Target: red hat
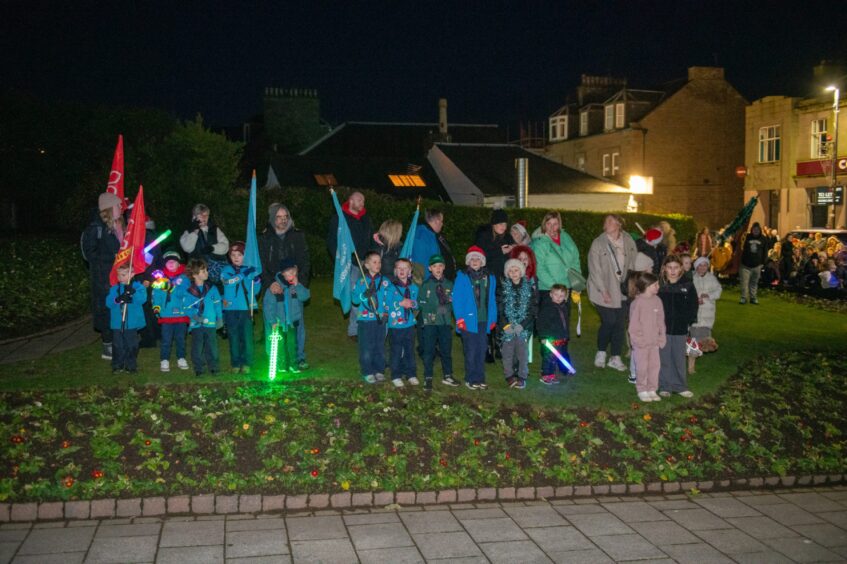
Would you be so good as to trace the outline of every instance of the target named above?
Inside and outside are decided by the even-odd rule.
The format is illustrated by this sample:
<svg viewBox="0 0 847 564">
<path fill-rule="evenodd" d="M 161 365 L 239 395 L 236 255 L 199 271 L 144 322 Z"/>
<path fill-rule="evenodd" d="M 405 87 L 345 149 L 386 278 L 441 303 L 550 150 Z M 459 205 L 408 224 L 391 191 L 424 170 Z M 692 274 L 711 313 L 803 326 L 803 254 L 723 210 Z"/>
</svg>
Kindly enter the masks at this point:
<svg viewBox="0 0 847 564">
<path fill-rule="evenodd" d="M 661 230 L 656 228 L 652 228 L 647 230 L 644 234 L 644 240 L 649 244 L 653 246 L 657 246 L 661 242 L 663 238 L 663 234 Z"/>
<path fill-rule="evenodd" d="M 482 266 L 486 266 L 486 256 L 484 250 L 479 247 L 475 245 L 468 248 L 465 258 L 465 263 L 467 266 L 472 258 L 477 258 L 481 260 Z"/>
</svg>

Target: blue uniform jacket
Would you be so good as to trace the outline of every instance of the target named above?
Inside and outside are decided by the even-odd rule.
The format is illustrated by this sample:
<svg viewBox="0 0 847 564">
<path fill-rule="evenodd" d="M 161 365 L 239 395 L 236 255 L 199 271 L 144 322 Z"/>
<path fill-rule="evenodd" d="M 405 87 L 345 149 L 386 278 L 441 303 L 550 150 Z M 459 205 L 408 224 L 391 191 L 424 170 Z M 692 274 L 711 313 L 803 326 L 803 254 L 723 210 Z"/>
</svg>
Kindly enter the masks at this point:
<svg viewBox="0 0 847 564">
<path fill-rule="evenodd" d="M 154 310 L 158 309 L 158 316 L 162 321 L 159 323 L 167 323 L 169 319 L 185 318 L 183 322 L 189 322 L 183 310 L 183 294 L 190 285 L 190 279 L 182 273 L 184 268 L 180 267 L 175 276 L 166 269 L 162 269 L 163 278 L 156 278 L 153 283 L 152 292 L 152 303 Z"/>
<path fill-rule="evenodd" d="M 478 333 L 478 320 L 477 307 L 470 278 L 464 271 L 460 271 L 457 275 L 453 290 L 453 312 L 457 323 L 464 318 L 467 332 Z M 497 322 L 496 291 L 496 282 L 494 276 L 488 274 L 488 292 L 486 334 L 490 333 L 490 325 Z"/>
<path fill-rule="evenodd" d="M 272 324 L 278 324 L 281 328 L 286 329 L 303 319 L 303 303 L 310 298 L 310 290 L 300 283 L 293 287 L 278 275 L 274 279 L 283 287 L 283 293 L 278 296 L 266 290 L 263 301 L 263 315 L 266 322 Z"/>
<path fill-rule="evenodd" d="M 221 271 L 221 282 L 223 286 L 223 310 L 238 310 L 245 311 L 250 309 L 251 290 L 253 298 L 253 309 L 258 309 L 258 301 L 256 297 L 262 285 L 255 281 L 259 274 L 254 267 L 241 267 L 236 268 L 232 265 L 227 265 Z"/>
<path fill-rule="evenodd" d="M 202 287 L 192 284 L 182 293 L 183 303 L 183 310 L 190 320 L 189 331 L 199 327 L 210 328 L 215 328 L 223 326 L 221 297 L 216 287 L 207 281 Z"/>
<path fill-rule="evenodd" d="M 371 300 L 365 298 L 364 294 L 367 289 L 366 284 L 366 279 L 359 278 L 354 288 L 352 295 L 352 300 L 354 304 L 358 306 L 356 312 L 358 321 L 369 322 L 377 321 L 379 316 L 387 316 L 389 312 L 386 304 L 383 298 L 385 290 L 390 283 L 388 278 L 379 274 L 375 277 L 371 277 L 367 274 L 367 284 L 376 286 L 376 292 Z M 375 301 L 376 305 L 376 311 L 374 311 L 371 301 Z"/>
<path fill-rule="evenodd" d="M 387 285 L 380 290 L 382 303 L 384 303 L 388 313 L 388 325 L 389 329 L 401 329 L 414 326 L 416 323 L 416 317 L 418 306 L 417 299 L 419 290 L 417 285 L 412 282 L 406 287 L 397 284 L 393 281 L 389 281 Z M 399 305 L 404 298 L 405 291 L 408 287 L 410 298 L 414 303 L 412 308 L 404 308 Z"/>
<path fill-rule="evenodd" d="M 112 286 L 106 298 L 105 305 L 110 309 L 110 328 L 113 330 L 119 330 L 123 328 L 131 330 L 137 330 L 146 327 L 146 322 L 142 305 L 147 301 L 147 291 L 141 283 L 132 281 L 131 286 L 134 291 L 132 303 L 128 303 L 126 307 L 126 319 L 125 324 L 122 323 L 123 309 L 123 305 L 116 302 L 117 297 L 125 291 L 127 286 L 121 283 Z"/>
</svg>

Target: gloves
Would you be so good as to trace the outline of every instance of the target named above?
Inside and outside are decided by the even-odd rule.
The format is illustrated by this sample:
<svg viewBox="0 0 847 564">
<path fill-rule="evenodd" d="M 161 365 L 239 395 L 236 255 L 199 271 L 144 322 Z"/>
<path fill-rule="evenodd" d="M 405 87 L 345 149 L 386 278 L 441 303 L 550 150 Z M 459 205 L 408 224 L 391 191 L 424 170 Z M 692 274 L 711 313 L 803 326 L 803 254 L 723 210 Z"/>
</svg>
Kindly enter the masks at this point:
<svg viewBox="0 0 847 564">
<path fill-rule="evenodd" d="M 132 303 L 133 299 L 131 294 L 128 291 L 121 294 L 116 297 L 115 302 L 119 304 L 127 304 Z"/>
<path fill-rule="evenodd" d="M 492 322 L 489 326 L 489 331 L 493 331 L 496 326 L 496 322 Z"/>
<path fill-rule="evenodd" d="M 190 231 L 196 231 L 196 230 L 200 229 L 200 227 L 199 220 L 195 218 L 195 219 L 192 220 L 190 228 Z"/>
<path fill-rule="evenodd" d="M 464 318 L 460 318 L 462 319 L 457 320 L 456 325 L 460 332 L 461 331 L 467 331 L 467 327 Z"/>
<path fill-rule="evenodd" d="M 213 253 L 214 249 L 212 245 L 208 244 L 203 247 L 202 252 L 203 254 L 208 255 Z"/>
</svg>

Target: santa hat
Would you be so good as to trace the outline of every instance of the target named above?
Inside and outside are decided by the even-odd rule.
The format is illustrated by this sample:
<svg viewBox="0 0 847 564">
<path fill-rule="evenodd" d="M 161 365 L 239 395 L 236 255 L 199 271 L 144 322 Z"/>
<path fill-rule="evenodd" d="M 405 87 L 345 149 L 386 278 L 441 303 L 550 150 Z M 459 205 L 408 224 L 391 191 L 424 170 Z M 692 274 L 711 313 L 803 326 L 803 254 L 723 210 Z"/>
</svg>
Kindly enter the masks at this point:
<svg viewBox="0 0 847 564">
<path fill-rule="evenodd" d="M 465 258 L 465 264 L 468 265 L 470 264 L 470 260 L 474 258 L 478 258 L 481 262 L 484 267 L 486 264 L 486 256 L 484 250 L 479 247 L 475 245 L 468 248 Z"/>
<path fill-rule="evenodd" d="M 663 233 L 660 229 L 656 228 L 652 228 L 647 230 L 644 234 L 644 240 L 649 244 L 654 247 L 658 245 L 663 239 Z"/>
<path fill-rule="evenodd" d="M 647 272 L 652 271 L 654 265 L 654 261 L 647 255 L 643 253 L 639 252 L 636 256 L 634 264 L 634 270 L 640 272 Z"/>
<path fill-rule="evenodd" d="M 521 274 L 521 277 L 525 276 L 526 272 L 526 268 L 522 261 L 513 258 L 506 261 L 504 268 L 504 276 L 508 277 L 509 270 L 514 267 L 518 268 Z"/>
<path fill-rule="evenodd" d="M 693 265 L 695 269 L 701 264 L 705 264 L 709 267 L 710 263 L 709 259 L 703 256 L 701 256 L 694 261 Z"/>
</svg>

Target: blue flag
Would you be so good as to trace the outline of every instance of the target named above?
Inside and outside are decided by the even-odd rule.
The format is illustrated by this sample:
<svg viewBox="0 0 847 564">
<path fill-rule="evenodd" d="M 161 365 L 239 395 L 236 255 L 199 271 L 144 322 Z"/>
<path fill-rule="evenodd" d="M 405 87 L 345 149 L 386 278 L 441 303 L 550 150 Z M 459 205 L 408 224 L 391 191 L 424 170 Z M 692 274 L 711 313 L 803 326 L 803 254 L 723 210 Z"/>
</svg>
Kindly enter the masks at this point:
<svg viewBox="0 0 847 564">
<path fill-rule="evenodd" d="M 338 218 L 337 240 L 336 253 L 334 259 L 333 297 L 339 301 L 345 314 L 351 309 L 352 289 L 350 283 L 350 273 L 352 261 L 351 257 L 355 249 L 351 234 L 344 215 L 334 190 L 331 190 L 333 202 Z"/>
<path fill-rule="evenodd" d="M 399 257 L 404 258 L 411 259 L 413 251 L 415 235 L 418 222 L 420 208 L 418 206 L 415 212 L 404 242 L 400 252 Z"/>
<path fill-rule="evenodd" d="M 248 208 L 247 229 L 245 240 L 244 261 L 243 263 L 245 267 L 254 267 L 258 273 L 262 273 L 262 266 L 258 248 L 256 222 L 256 195 L 257 187 L 256 174 L 254 169 L 252 177 Z M 260 284 L 251 283 L 251 294 L 249 299 L 252 309 L 256 309 L 257 305 L 255 297 L 255 292 L 259 290 Z"/>
</svg>

